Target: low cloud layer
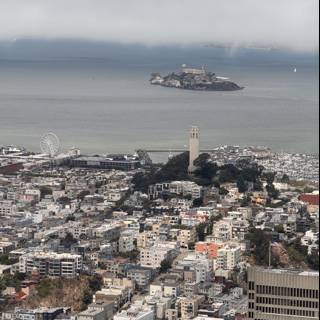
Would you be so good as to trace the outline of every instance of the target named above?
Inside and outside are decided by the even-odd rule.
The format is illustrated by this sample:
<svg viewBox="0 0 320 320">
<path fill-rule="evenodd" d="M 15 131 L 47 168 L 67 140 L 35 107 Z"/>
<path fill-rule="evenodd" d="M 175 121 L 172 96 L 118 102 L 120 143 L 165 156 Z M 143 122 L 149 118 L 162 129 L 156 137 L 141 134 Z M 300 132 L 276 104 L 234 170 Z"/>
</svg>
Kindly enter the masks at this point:
<svg viewBox="0 0 320 320">
<path fill-rule="evenodd" d="M 0 40 L 11 41 L 22 38 L 51 39 L 77 39 L 131 43 L 140 43 L 149 45 L 162 44 L 182 44 L 215 43 L 236 46 L 247 45 L 279 47 L 296 50 L 309 51 L 318 51 L 318 0 L 168 0 L 0 0 Z"/>
</svg>

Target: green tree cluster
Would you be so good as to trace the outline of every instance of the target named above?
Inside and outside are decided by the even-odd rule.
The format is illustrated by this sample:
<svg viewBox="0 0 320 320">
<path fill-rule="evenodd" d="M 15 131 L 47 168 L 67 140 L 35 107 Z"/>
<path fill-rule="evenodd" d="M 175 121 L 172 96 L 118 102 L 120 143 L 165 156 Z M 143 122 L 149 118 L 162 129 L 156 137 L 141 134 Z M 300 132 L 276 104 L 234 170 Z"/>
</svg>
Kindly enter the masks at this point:
<svg viewBox="0 0 320 320">
<path fill-rule="evenodd" d="M 11 287 L 15 288 L 16 291 L 19 291 L 21 288 L 21 282 L 25 279 L 25 275 L 20 273 L 19 273 L 12 274 L 5 274 L 1 276 L 0 277 L 0 295 L 1 297 L 1 292 L 7 288 L 7 287 Z"/>
<path fill-rule="evenodd" d="M 246 192 L 248 189 L 249 183 L 252 183 L 255 190 L 260 191 L 263 189 L 261 179 L 264 168 L 263 167 L 249 161 L 239 161 L 236 165 L 230 164 L 219 166 L 215 163 L 211 161 L 210 155 L 206 153 L 201 154 L 194 162 L 197 168 L 193 175 L 188 175 L 189 156 L 189 152 L 185 152 L 174 157 L 168 161 L 168 163 L 160 167 L 153 166 L 148 172 L 144 173 L 140 172 L 135 175 L 132 181 L 136 190 L 147 192 L 149 186 L 156 183 L 167 182 L 177 180 L 191 180 L 202 186 L 211 186 L 220 187 L 222 183 L 231 182 L 237 182 L 240 192 Z M 223 190 L 221 194 L 225 194 L 225 190 Z"/>
<path fill-rule="evenodd" d="M 70 249 L 72 245 L 76 244 L 78 241 L 78 240 L 74 238 L 72 234 L 68 232 L 64 238 L 62 240 L 61 238 L 60 244 L 66 248 L 69 248 Z"/>
<path fill-rule="evenodd" d="M 259 265 L 267 266 L 269 262 L 269 247 L 271 239 L 271 235 L 262 230 L 253 228 L 249 233 L 248 232 L 245 238 L 250 241 L 253 249 L 253 253 L 255 260 L 256 264 Z"/>
<path fill-rule="evenodd" d="M 170 268 L 171 270 L 172 265 L 172 261 L 170 259 L 166 259 L 161 262 L 160 272 L 167 272 Z"/>
<path fill-rule="evenodd" d="M 49 278 L 43 278 L 39 283 L 37 287 L 37 291 L 40 298 L 44 298 L 48 297 L 51 293 L 55 286 L 54 280 Z"/>
<path fill-rule="evenodd" d="M 8 254 L 3 254 L 1 255 L 0 256 L 0 264 L 5 265 L 12 265 L 18 262 L 18 259 L 11 259 Z"/>
</svg>

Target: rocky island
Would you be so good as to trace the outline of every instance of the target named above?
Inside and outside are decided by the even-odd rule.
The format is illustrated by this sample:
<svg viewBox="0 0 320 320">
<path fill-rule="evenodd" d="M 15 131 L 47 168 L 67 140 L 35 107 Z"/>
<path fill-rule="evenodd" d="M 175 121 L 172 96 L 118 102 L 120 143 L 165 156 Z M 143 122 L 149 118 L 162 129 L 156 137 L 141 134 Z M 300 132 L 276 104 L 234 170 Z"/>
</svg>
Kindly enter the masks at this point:
<svg viewBox="0 0 320 320">
<path fill-rule="evenodd" d="M 183 89 L 187 90 L 208 91 L 231 91 L 240 90 L 244 88 L 229 80 L 228 78 L 216 76 L 216 74 L 211 72 L 207 72 L 204 68 L 200 69 L 194 69 L 183 66 L 182 71 L 178 73 L 172 73 L 168 75 L 163 77 L 158 73 L 153 73 L 151 76 L 150 83 L 153 85 L 159 85 L 165 87 Z"/>
</svg>

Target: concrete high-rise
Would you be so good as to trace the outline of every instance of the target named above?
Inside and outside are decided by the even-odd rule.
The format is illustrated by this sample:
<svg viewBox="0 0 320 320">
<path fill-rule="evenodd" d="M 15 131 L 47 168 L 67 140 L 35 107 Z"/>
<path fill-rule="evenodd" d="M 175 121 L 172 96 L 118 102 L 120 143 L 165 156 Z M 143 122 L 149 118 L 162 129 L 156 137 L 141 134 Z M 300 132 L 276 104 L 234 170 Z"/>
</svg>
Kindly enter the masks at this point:
<svg viewBox="0 0 320 320">
<path fill-rule="evenodd" d="M 194 126 L 193 125 L 190 132 L 189 145 L 189 166 L 188 171 L 191 173 L 195 171 L 196 167 L 194 164 L 194 162 L 199 156 L 200 136 L 200 131 L 198 127 Z"/>
<path fill-rule="evenodd" d="M 248 313 L 248 319 L 257 320 L 294 320 L 292 319 L 306 320 L 319 319 L 319 272 L 309 272 L 281 269 L 272 269 L 257 267 L 253 267 L 248 269 L 248 296 L 249 300 Z"/>
</svg>

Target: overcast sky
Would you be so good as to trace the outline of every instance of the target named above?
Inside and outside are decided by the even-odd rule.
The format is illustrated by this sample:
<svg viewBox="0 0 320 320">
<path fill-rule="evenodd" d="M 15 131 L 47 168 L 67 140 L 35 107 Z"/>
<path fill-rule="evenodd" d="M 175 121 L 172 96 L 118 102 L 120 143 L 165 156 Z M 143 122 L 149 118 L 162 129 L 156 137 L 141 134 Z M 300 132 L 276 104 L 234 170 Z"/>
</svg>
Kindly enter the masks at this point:
<svg viewBox="0 0 320 320">
<path fill-rule="evenodd" d="M 183 44 L 214 43 L 231 44 L 235 46 L 254 44 L 258 46 L 271 46 L 287 48 L 295 50 L 312 51 L 318 50 L 318 0 L 0 0 L 0 40 L 12 41 L 23 38 L 68 39 L 72 38 L 77 39 L 148 44 Z"/>
</svg>

